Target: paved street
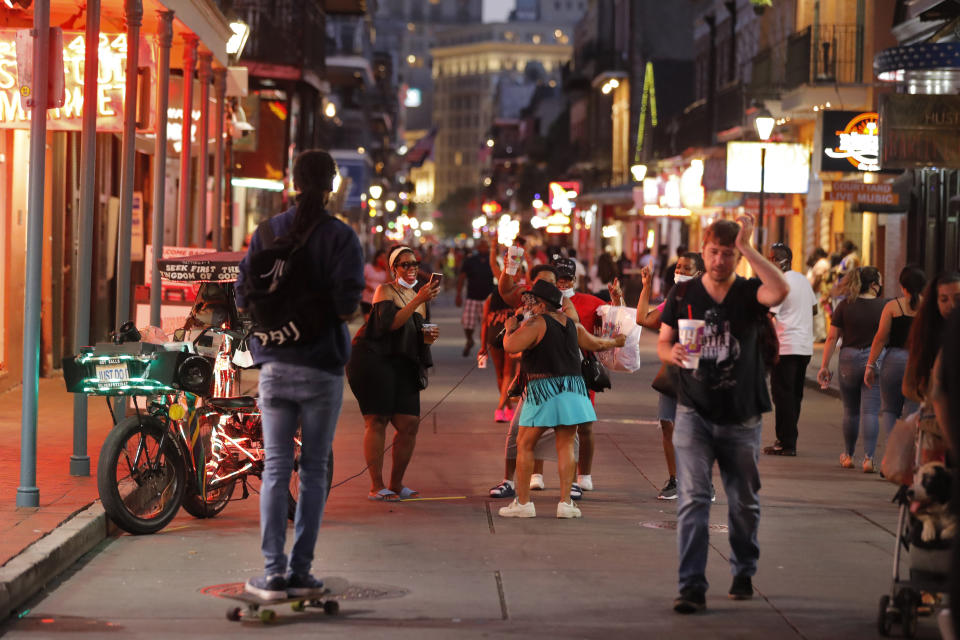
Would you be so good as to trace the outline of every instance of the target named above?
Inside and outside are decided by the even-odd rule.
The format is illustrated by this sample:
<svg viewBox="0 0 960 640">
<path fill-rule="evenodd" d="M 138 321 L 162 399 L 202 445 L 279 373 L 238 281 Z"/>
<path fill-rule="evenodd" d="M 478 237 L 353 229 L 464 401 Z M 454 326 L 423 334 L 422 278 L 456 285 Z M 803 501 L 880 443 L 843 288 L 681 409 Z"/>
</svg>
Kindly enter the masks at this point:
<svg viewBox="0 0 960 640">
<path fill-rule="evenodd" d="M 438 363 L 421 403 L 425 412 L 464 380 L 424 421 L 406 484 L 434 499 L 390 505 L 368 501 L 365 474 L 332 491 L 317 551 L 316 573 L 348 578 L 355 586 L 337 618 L 276 606 L 285 637 L 414 638 L 534 637 L 571 638 L 876 638 L 876 602 L 889 585 L 896 513 L 890 501 L 895 488 L 875 476 L 838 468 L 840 401 L 808 389 L 797 459 L 762 459 L 761 562 L 753 601 L 732 603 L 725 597 L 730 581 L 723 492 L 717 477 L 718 498 L 711 519 L 715 526 L 708 568 L 708 610 L 702 615 L 680 617 L 669 609 L 676 590 L 675 504 L 655 500 L 666 475 L 655 418 L 656 395 L 648 386 L 657 368 L 651 334 L 643 338 L 646 365 L 635 375 L 616 374 L 613 391 L 599 397 L 594 490 L 582 499 L 583 520 L 561 521 L 552 517 L 558 497 L 555 464 L 547 463 L 547 491 L 533 494 L 540 516 L 531 520 L 505 520 L 495 514 L 501 502 L 488 499 L 486 490 L 501 479 L 504 425 L 493 423 L 494 389 L 492 370 L 471 370 L 474 360 L 461 358 L 462 338 L 455 309 L 444 299 L 437 313 L 443 336 L 434 351 Z M 201 592 L 205 587 L 239 582 L 261 570 L 256 497 L 232 504 L 215 520 L 199 521 L 183 513 L 165 530 L 153 536 L 109 538 L 30 605 L 24 617 L 0 628 L 11 638 L 69 637 L 200 638 L 263 633 L 255 622 L 233 623 L 223 617 L 230 602 Z M 347 391 L 335 445 L 337 482 L 360 471 L 362 424 L 353 396 Z M 921 637 L 938 637 L 931 619 L 922 619 Z M 763 441 L 774 440 L 768 417 Z"/>
</svg>

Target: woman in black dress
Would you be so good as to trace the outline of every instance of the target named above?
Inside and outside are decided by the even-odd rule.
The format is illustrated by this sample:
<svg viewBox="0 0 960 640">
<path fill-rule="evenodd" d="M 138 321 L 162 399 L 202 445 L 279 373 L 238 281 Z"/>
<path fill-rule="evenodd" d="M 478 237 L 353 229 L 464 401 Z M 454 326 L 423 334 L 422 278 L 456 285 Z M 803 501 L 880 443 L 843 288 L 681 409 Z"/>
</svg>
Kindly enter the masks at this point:
<svg viewBox="0 0 960 640">
<path fill-rule="evenodd" d="M 429 347 L 439 335 L 436 325 L 425 325 L 426 304 L 439 294 L 439 283 L 428 283 L 415 292 L 419 264 L 412 249 L 399 245 L 388 253 L 388 264 L 393 280 L 378 287 L 374 296 L 372 309 L 367 321 L 355 336 L 351 356 L 346 368 L 348 382 L 359 404 L 365 423 L 364 452 L 372 483 L 368 497 L 372 500 L 390 501 L 418 497 L 418 492 L 403 485 L 403 477 L 413 453 L 420 419 L 420 391 L 426 387 L 426 369 L 433 365 Z M 383 482 L 383 464 L 386 426 L 391 422 L 396 430 L 393 445 L 393 462 L 389 485 Z"/>
</svg>

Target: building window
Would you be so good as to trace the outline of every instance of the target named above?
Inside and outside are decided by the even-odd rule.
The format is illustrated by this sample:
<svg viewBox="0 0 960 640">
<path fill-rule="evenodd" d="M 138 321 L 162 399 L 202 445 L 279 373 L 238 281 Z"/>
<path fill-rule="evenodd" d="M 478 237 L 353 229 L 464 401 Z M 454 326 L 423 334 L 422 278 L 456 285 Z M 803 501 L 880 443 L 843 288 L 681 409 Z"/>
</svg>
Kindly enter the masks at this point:
<svg viewBox="0 0 960 640">
<path fill-rule="evenodd" d="M 461 151 L 456 151 L 454 155 L 454 162 L 455 166 L 462 166 L 463 162 L 463 156 Z"/>
</svg>

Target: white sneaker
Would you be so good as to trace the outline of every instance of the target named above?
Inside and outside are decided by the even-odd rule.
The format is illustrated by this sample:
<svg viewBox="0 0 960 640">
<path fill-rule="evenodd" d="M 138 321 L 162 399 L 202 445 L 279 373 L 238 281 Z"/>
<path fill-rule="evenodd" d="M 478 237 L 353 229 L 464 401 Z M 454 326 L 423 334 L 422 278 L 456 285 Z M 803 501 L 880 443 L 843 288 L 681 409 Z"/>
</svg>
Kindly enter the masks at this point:
<svg viewBox="0 0 960 640">
<path fill-rule="evenodd" d="M 572 501 L 568 503 L 562 501 L 558 503 L 556 518 L 578 518 L 582 517 L 581 511 Z"/>
<path fill-rule="evenodd" d="M 530 481 L 530 490 L 544 490 L 545 488 L 544 478 L 542 474 L 532 474 Z"/>
<path fill-rule="evenodd" d="M 592 491 L 594 488 L 592 482 L 592 475 L 578 475 L 577 483 L 583 491 Z"/>
<path fill-rule="evenodd" d="M 508 505 L 500 508 L 498 512 L 501 517 L 531 518 L 536 516 L 534 504 L 532 501 L 525 504 L 520 504 L 516 498 Z"/>
</svg>

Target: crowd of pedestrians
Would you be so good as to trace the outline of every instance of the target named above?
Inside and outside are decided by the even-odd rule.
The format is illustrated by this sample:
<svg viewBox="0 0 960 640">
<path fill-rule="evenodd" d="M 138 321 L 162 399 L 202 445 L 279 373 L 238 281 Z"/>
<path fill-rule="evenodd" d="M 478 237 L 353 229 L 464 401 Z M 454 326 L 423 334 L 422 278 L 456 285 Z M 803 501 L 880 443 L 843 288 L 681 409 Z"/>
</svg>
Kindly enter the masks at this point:
<svg viewBox="0 0 960 640">
<path fill-rule="evenodd" d="M 753 219 L 718 220 L 703 230 L 701 253 L 679 246 L 672 262 L 665 251 L 642 253 L 636 265 L 605 250 L 586 268 L 572 250 L 499 246 L 495 238 L 479 240 L 471 253 L 398 245 L 374 252 L 365 265 L 355 234 L 325 211 L 336 168 L 328 154 L 308 151 L 296 160 L 293 179 L 301 193 L 296 206 L 269 221 L 274 236 L 300 237 L 312 261 L 313 285 L 333 293 L 323 331 L 300 349 L 251 345 L 256 362 L 261 365 L 260 390 L 266 457 L 260 513 L 265 574 L 250 579 L 245 589 L 267 599 L 320 594 L 323 584 L 311 575 L 311 564 L 328 489 L 326 467 L 340 406 L 345 375 L 364 420 L 363 455 L 370 480 L 369 500 L 392 503 L 420 496 L 403 481 L 414 454 L 421 415 L 420 394 L 427 387 L 438 326 L 430 322 L 430 304 L 445 289 L 454 288 L 463 330 L 463 357 L 471 356 L 478 340 L 478 366 L 493 368 L 497 401 L 491 419 L 506 425 L 504 475 L 488 495 L 509 501 L 497 511 L 501 517 L 535 517 L 532 491 L 545 489 L 544 461 L 557 460 L 558 518 L 581 518 L 583 513 L 576 500 L 595 488 L 593 466 L 598 397 L 587 386 L 581 364 L 591 353 L 625 346 L 625 335 L 601 335 L 604 305 L 624 306 L 623 276 L 638 274 L 641 285 L 635 323 L 659 333 L 657 353 L 662 366 L 654 381 L 667 479 L 657 498 L 677 501 L 678 594 L 672 606 L 679 613 L 693 613 L 706 607 L 709 512 L 715 497 L 711 470 L 717 464 L 727 500 L 732 600 L 751 598 L 759 556 L 759 455 L 797 457 L 805 377 L 817 341 L 825 341 L 817 380 L 825 387 L 832 381 L 832 357 L 837 350 L 843 438 L 840 466 L 878 471 L 880 424 L 888 435 L 895 422 L 919 411 L 945 419 L 960 412 L 957 341 L 944 327 L 960 324 L 960 273 L 940 273 L 927 284 L 923 270 L 909 265 L 900 271 L 898 296 L 885 299 L 881 272 L 862 263 L 856 246 L 848 241 L 834 257 L 819 249 L 810 254 L 806 274 L 795 271 L 791 248 L 775 243 L 765 257 L 752 246 Z M 292 552 L 285 556 L 286 491 L 293 463 L 293 434 L 301 429 L 300 490 Z M 774 410 L 775 442 L 761 447 L 762 414 Z M 345 322 L 363 313 L 363 323 L 351 341 Z M 264 240 L 254 233 L 249 252 L 258 252 Z M 241 280 L 250 277 L 247 258 L 241 265 Z M 388 424 L 395 429 L 391 445 L 386 445 Z M 389 450 L 392 464 L 386 475 L 383 462 Z M 746 265 L 754 277 L 736 275 Z"/>
</svg>

